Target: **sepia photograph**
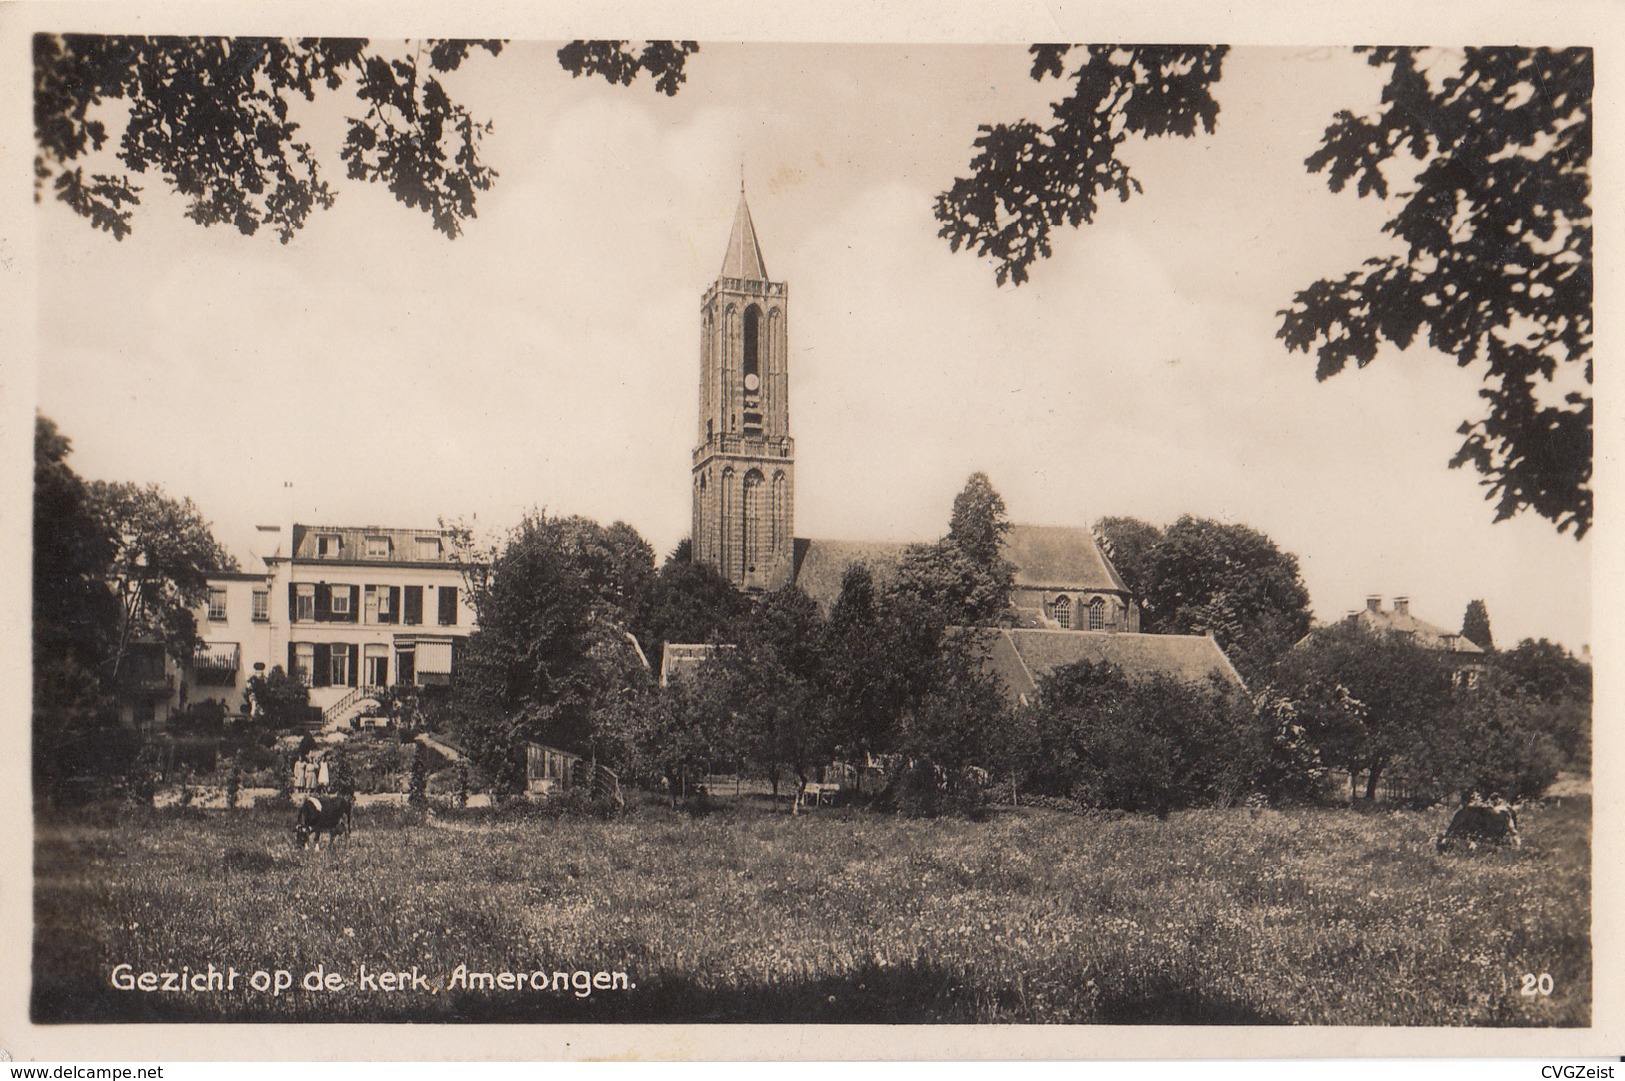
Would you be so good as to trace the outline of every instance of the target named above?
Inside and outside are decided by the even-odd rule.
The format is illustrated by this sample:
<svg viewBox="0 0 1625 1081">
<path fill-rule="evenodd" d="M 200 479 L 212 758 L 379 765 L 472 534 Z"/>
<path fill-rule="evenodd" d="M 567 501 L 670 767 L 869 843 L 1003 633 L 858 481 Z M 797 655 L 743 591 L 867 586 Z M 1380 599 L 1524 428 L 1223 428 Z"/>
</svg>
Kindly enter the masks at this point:
<svg viewBox="0 0 1625 1081">
<path fill-rule="evenodd" d="M 1598 56 L 1586 34 L 1528 44 L 1084 43 L 188 33 L 133 19 L 123 33 L 65 22 L 5 39 L 31 81 L 31 198 L 15 226 L 32 238 L 32 390 L 6 416 L 33 429 L 29 753 L 15 829 L 33 875 L 7 912 L 30 930 L 25 1019 L 42 1032 L 157 1025 L 897 1025 L 929 1057 L 927 1026 L 1234 1028 L 1590 1030 L 1601 1021 L 1593 930 L 1593 550 L 1593 347 L 1593 101 Z"/>
</svg>

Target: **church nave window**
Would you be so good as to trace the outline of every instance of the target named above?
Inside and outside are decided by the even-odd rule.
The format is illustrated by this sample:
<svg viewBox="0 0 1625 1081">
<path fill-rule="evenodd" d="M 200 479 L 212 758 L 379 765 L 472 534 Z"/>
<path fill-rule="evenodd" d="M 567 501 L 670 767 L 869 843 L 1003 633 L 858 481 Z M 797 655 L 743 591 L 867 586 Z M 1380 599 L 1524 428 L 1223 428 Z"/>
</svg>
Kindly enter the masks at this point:
<svg viewBox="0 0 1625 1081">
<path fill-rule="evenodd" d="M 1070 629 L 1072 625 L 1072 619 L 1071 600 L 1065 596 L 1061 596 L 1054 601 L 1052 607 L 1052 617 L 1061 629 Z"/>
<path fill-rule="evenodd" d="M 1101 598 L 1097 597 L 1089 603 L 1088 630 L 1104 630 L 1105 612 L 1105 601 Z"/>
</svg>

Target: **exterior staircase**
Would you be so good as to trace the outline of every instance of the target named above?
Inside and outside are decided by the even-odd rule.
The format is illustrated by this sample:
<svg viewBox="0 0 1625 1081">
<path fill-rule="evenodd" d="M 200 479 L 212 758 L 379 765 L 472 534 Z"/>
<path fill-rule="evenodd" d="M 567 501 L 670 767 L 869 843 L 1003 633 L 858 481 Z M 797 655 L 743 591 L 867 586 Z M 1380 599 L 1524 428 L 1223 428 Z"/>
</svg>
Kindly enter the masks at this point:
<svg viewBox="0 0 1625 1081">
<path fill-rule="evenodd" d="M 327 730 L 344 727 L 369 704 L 377 704 L 378 696 L 385 688 L 367 685 L 361 685 L 352 689 L 342 697 L 322 711 L 320 728 Z"/>
</svg>

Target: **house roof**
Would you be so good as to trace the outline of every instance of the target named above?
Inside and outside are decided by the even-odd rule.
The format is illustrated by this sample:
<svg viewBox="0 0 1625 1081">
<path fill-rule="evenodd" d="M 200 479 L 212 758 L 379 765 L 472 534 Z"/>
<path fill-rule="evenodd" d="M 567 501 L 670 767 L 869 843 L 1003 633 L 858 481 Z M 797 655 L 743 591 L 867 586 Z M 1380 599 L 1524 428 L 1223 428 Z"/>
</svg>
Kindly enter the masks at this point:
<svg viewBox="0 0 1625 1081">
<path fill-rule="evenodd" d="M 737 209 L 720 277 L 729 278 L 766 281 L 768 276 L 742 186 Z"/>
<path fill-rule="evenodd" d="M 1350 619 L 1369 630 L 1382 631 L 1410 636 L 1419 644 L 1457 654 L 1481 654 L 1485 651 L 1475 643 L 1456 632 L 1447 630 L 1409 614 L 1392 610 L 1373 610 L 1368 606 L 1353 614 Z"/>
<path fill-rule="evenodd" d="M 1132 679 L 1166 675 L 1191 683 L 1201 683 L 1214 674 L 1238 687 L 1245 686 L 1239 674 L 1213 638 L 1205 635 L 1158 635 L 1137 633 L 1026 629 L 980 628 L 971 631 L 988 644 L 987 665 L 1002 679 L 1013 701 L 1032 700 L 1042 679 L 1056 669 L 1083 661 L 1112 663 Z"/>
<path fill-rule="evenodd" d="M 370 563 L 434 565 L 444 566 L 453 564 L 452 554 L 444 540 L 449 534 L 438 527 L 423 529 L 410 529 L 394 527 L 309 525 L 296 523 L 292 527 L 292 558 L 298 562 L 343 563 Z M 419 559 L 416 542 L 420 538 L 433 538 L 441 542 L 439 558 L 429 560 Z M 339 555 L 319 555 L 318 538 L 335 536 L 340 540 Z M 370 538 L 384 538 L 388 543 L 386 556 L 367 556 L 367 542 Z"/>
</svg>

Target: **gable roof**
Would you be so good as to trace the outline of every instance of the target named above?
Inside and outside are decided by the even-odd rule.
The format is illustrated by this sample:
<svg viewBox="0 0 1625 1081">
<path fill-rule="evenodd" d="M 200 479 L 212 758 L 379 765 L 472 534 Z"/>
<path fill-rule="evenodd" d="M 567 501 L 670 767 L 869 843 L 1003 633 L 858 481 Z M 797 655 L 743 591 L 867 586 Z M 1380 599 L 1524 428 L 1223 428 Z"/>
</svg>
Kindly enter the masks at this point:
<svg viewBox="0 0 1625 1081">
<path fill-rule="evenodd" d="M 1026 629 L 976 628 L 970 632 L 987 641 L 987 665 L 1001 678 L 1012 701 L 1032 701 L 1043 678 L 1056 669 L 1083 661 L 1113 663 L 1131 678 L 1146 678 L 1162 674 L 1189 683 L 1202 683 L 1214 674 L 1241 689 L 1245 686 L 1241 677 L 1211 635 L 1157 635 L 1140 633 Z"/>
<path fill-rule="evenodd" d="M 1127 595 L 1129 591 L 1090 531 L 1076 527 L 1011 524 L 1005 536 L 1004 555 L 1014 566 L 1014 583 L 1016 587 L 1117 592 Z M 869 566 L 878 585 L 888 582 L 911 543 L 894 541 L 853 541 L 795 538 L 794 547 L 793 581 L 827 612 L 839 595 L 845 569 L 861 561 Z"/>
<path fill-rule="evenodd" d="M 719 277 L 726 278 L 767 281 L 768 276 L 742 186 L 740 197 L 722 268 Z"/>
<path fill-rule="evenodd" d="M 819 540 L 795 538 L 793 553 L 793 581 L 827 613 L 840 595 L 843 578 L 847 569 L 860 562 L 869 566 L 877 585 L 883 585 L 891 579 L 904 553 L 911 546 L 908 542 Z"/>
<path fill-rule="evenodd" d="M 1090 531 L 1079 527 L 1012 524 L 1004 537 L 1004 555 L 1015 567 L 1015 583 L 1018 587 L 1115 591 L 1127 593 L 1128 589 Z"/>
</svg>

